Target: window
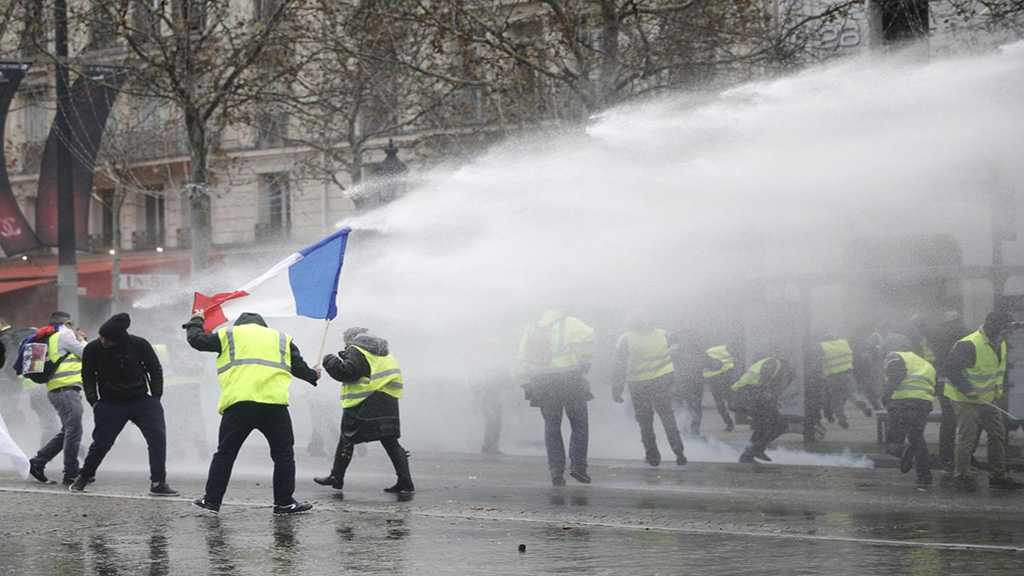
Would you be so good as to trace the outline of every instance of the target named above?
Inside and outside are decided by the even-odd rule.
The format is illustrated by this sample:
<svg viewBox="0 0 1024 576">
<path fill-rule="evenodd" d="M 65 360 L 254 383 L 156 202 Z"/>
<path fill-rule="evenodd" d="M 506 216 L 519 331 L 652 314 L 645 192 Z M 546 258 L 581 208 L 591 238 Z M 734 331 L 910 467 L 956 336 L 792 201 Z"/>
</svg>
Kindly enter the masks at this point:
<svg viewBox="0 0 1024 576">
<path fill-rule="evenodd" d="M 290 229 L 290 193 L 289 178 L 287 173 L 262 174 L 260 186 L 259 218 L 256 230 L 257 240 L 287 236 Z"/>
<path fill-rule="evenodd" d="M 194 32 L 200 32 L 205 29 L 207 16 L 207 4 L 209 0 L 173 0 L 173 19 L 178 29 L 181 30 L 185 29 L 184 22 L 188 22 L 188 29 Z"/>
<path fill-rule="evenodd" d="M 265 149 L 283 146 L 287 137 L 288 121 L 288 117 L 287 113 L 271 111 L 264 111 L 258 115 L 257 138 L 256 146 L 261 149 Z"/>
<path fill-rule="evenodd" d="M 45 37 L 44 32 L 47 28 L 43 0 L 27 0 L 24 4 L 25 8 L 24 21 L 20 42 L 20 51 L 23 56 L 30 57 L 40 53 L 40 48 L 36 45 L 45 41 Z"/>
<path fill-rule="evenodd" d="M 36 89 L 25 92 L 24 122 L 25 136 L 26 142 L 32 143 L 45 141 L 48 135 L 50 118 L 50 114 L 47 105 L 47 93 L 45 89 Z"/>
<path fill-rule="evenodd" d="M 141 201 L 136 203 L 136 229 L 132 237 L 132 242 L 134 249 L 151 249 L 165 244 L 165 199 L 161 190 L 157 188 L 142 193 Z"/>
<path fill-rule="evenodd" d="M 90 29 L 90 46 L 94 49 L 110 48 L 114 43 L 118 30 L 116 7 L 107 0 L 93 0 L 89 23 Z"/>
<path fill-rule="evenodd" d="M 926 36 L 929 31 L 929 11 L 928 0 L 877 0 L 876 9 L 879 13 L 883 42 L 887 44 L 912 40 Z"/>
</svg>

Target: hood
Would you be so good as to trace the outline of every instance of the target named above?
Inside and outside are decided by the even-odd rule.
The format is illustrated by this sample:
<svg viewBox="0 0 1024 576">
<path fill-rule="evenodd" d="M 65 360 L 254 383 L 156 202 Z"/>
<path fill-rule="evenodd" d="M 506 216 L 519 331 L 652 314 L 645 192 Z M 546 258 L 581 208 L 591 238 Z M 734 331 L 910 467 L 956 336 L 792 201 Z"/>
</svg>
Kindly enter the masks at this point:
<svg viewBox="0 0 1024 576">
<path fill-rule="evenodd" d="M 388 353 L 388 342 L 383 338 L 367 333 L 362 333 L 353 338 L 351 344 L 363 349 L 377 356 L 386 356 Z"/>
<path fill-rule="evenodd" d="M 258 314 L 249 312 L 243 312 L 236 320 L 234 323 L 235 326 L 239 326 L 249 324 L 256 324 L 266 328 L 268 326 L 262 316 Z"/>
</svg>

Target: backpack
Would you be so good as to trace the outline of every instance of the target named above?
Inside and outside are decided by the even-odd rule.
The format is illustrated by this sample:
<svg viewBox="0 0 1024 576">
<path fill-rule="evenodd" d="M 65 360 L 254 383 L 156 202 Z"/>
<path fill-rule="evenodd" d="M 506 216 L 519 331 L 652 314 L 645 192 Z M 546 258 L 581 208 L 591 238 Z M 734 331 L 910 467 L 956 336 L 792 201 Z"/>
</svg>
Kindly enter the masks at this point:
<svg viewBox="0 0 1024 576">
<path fill-rule="evenodd" d="M 52 325 L 46 325 L 21 341 L 18 351 L 18 355 L 14 363 L 15 373 L 39 384 L 45 384 L 50 380 L 60 364 L 69 354 L 65 354 L 56 361 L 50 360 L 47 353 L 47 359 L 44 364 L 43 372 L 25 373 L 26 362 L 30 361 L 31 355 L 28 348 L 28 344 L 47 344 L 49 339 L 58 329 Z"/>
</svg>

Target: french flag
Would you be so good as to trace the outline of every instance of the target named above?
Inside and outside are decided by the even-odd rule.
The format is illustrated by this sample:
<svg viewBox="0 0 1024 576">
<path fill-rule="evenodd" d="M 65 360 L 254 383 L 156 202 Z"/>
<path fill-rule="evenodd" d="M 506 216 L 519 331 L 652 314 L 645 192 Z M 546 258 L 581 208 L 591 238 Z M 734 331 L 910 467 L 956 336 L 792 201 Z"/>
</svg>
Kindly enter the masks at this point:
<svg viewBox="0 0 1024 576">
<path fill-rule="evenodd" d="M 336 300 L 340 275 L 348 239 L 351 228 L 342 228 L 329 236 L 286 257 L 260 276 L 235 291 L 219 293 L 209 296 L 196 292 L 194 296 L 193 314 L 204 314 L 204 329 L 209 333 L 242 310 L 243 303 L 240 299 L 250 296 L 262 286 L 258 300 L 261 309 L 267 308 L 273 316 L 295 315 L 330 320 L 337 316 Z M 287 290 L 265 290 L 271 286 L 278 283 L 286 270 L 290 296 L 282 296 Z"/>
</svg>

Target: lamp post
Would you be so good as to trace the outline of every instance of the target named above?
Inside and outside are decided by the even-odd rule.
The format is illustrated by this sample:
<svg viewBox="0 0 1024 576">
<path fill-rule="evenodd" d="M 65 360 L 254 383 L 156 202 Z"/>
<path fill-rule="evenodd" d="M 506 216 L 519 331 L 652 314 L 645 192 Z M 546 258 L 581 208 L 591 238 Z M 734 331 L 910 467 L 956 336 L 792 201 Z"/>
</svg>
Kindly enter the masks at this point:
<svg viewBox="0 0 1024 576">
<path fill-rule="evenodd" d="M 383 185 L 380 192 L 380 199 L 381 203 L 392 201 L 399 195 L 399 177 L 408 170 L 407 166 L 398 158 L 398 148 L 394 143 L 393 139 L 389 139 L 388 144 L 385 150 L 386 157 L 380 164 L 375 171 L 375 175 L 383 180 Z"/>
<path fill-rule="evenodd" d="M 71 180 L 72 176 L 71 156 L 69 148 L 71 133 L 68 117 L 68 70 L 67 66 L 68 50 L 67 0 L 54 0 L 56 67 L 56 84 L 57 109 L 55 125 L 58 135 L 56 142 L 58 209 L 58 307 L 69 314 L 76 321 L 80 321 L 79 313 L 78 281 L 76 263 L 75 199 Z"/>
</svg>

